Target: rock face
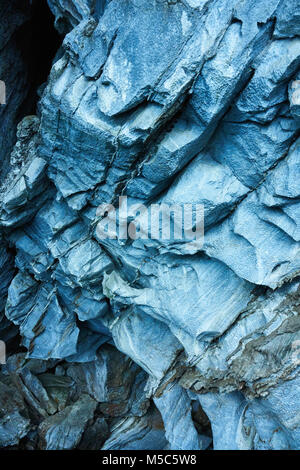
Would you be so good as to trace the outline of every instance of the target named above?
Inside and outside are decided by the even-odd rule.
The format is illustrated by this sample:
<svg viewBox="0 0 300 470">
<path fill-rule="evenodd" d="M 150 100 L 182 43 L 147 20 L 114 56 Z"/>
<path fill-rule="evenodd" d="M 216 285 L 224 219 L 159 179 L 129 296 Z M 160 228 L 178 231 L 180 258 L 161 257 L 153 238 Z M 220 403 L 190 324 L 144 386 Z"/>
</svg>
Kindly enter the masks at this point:
<svg viewBox="0 0 300 470">
<path fill-rule="evenodd" d="M 300 385 L 299 381 L 300 333 L 300 119 L 300 9 L 297 1 L 277 0 L 187 0 L 177 1 L 155 0 L 48 0 L 58 31 L 64 36 L 63 45 L 54 62 L 35 116 L 27 116 L 18 124 L 15 146 L 9 158 L 8 146 L 1 145 L 4 165 L 10 168 L 0 190 L 0 339 L 7 344 L 7 360 L 0 374 L 0 447 L 35 449 L 265 449 L 298 449 L 300 445 Z M 169 206 L 197 205 L 204 210 L 204 242 L 187 244 L 185 239 L 168 237 L 159 240 L 145 236 L 143 213 L 155 204 Z M 98 206 L 116 207 L 120 227 L 105 238 L 99 228 L 105 214 Z M 117 206 L 122 195 L 131 211 L 130 227 L 135 227 L 134 238 L 121 233 L 122 209 Z M 0 65 L 6 61 L 4 54 L 14 27 L 1 26 Z M 10 101 L 0 111 L 12 115 Z M 22 20 L 15 11 L 13 25 Z M 13 123 L 8 121 L 9 135 L 14 132 Z M 23 63 L 17 58 L 14 74 Z M 190 228 L 197 229 L 193 218 Z"/>
</svg>

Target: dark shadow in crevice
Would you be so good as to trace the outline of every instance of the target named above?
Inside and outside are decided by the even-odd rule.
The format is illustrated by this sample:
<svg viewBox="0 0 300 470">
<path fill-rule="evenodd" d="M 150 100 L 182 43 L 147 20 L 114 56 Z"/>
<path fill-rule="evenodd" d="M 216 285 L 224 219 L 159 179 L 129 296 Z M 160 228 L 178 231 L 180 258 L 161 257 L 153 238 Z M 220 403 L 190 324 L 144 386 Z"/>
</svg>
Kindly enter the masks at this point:
<svg viewBox="0 0 300 470">
<path fill-rule="evenodd" d="M 62 43 L 62 39 L 54 27 L 54 17 L 49 8 L 46 0 L 33 0 L 31 8 L 32 14 L 31 19 L 22 26 L 16 34 L 16 39 L 18 47 L 21 52 L 28 67 L 28 78 L 30 89 L 26 99 L 21 107 L 19 111 L 19 121 L 26 115 L 36 114 L 37 103 L 39 99 L 38 90 L 41 85 L 46 82 L 52 66 L 53 60 Z"/>
</svg>

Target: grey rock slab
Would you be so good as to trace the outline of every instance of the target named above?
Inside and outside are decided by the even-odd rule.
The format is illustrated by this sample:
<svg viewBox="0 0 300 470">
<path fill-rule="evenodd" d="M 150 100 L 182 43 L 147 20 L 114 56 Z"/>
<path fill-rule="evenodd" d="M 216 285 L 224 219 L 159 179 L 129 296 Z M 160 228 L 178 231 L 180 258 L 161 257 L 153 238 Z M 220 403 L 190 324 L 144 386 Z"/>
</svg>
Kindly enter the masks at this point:
<svg viewBox="0 0 300 470">
<path fill-rule="evenodd" d="M 19 275 L 17 282 L 13 283 L 10 287 L 6 312 L 7 317 L 12 319 L 14 323 L 20 325 L 20 331 L 23 337 L 23 342 L 29 351 L 30 357 L 40 359 L 46 359 L 66 357 L 76 353 L 79 330 L 77 326 L 74 314 L 67 310 L 66 306 L 62 305 L 56 293 L 56 289 L 51 285 L 45 284 L 40 287 L 26 276 L 22 277 Z M 35 296 L 32 296 L 32 288 Z M 68 337 L 68 341 L 63 340 Z"/>
<path fill-rule="evenodd" d="M 170 188 L 159 200 L 160 203 L 164 203 L 172 206 L 178 204 L 182 205 L 187 204 L 196 204 L 203 205 L 204 211 L 204 219 L 205 229 L 227 216 L 231 211 L 247 193 L 249 189 L 237 179 L 228 166 L 221 164 L 212 158 L 209 152 L 202 151 L 173 182 Z"/>
<path fill-rule="evenodd" d="M 75 283 L 83 287 L 96 282 L 100 283 L 104 273 L 107 270 L 112 266 L 111 261 L 109 258 L 101 248 L 98 243 L 92 240 L 88 240 L 75 247 L 63 257 L 60 260 L 60 265 L 66 276 L 74 280 Z"/>
<path fill-rule="evenodd" d="M 1 236 L 0 241 L 0 313 L 4 310 L 5 305 L 9 286 L 14 276 L 14 260 L 13 255 L 10 251 L 7 243 Z"/>
<path fill-rule="evenodd" d="M 187 333 L 195 339 L 216 336 L 224 331 L 245 307 L 251 298 L 252 285 L 242 281 L 229 269 L 224 264 L 204 258 L 200 257 L 194 259 L 190 259 L 188 264 L 175 258 L 172 265 L 151 263 L 145 269 L 154 269 L 149 277 L 150 285 L 144 288 L 135 288 L 125 281 L 115 272 L 104 278 L 104 292 L 112 298 L 113 303 L 122 303 L 128 306 L 128 322 L 130 322 L 130 312 L 134 306 L 135 313 L 142 312 L 168 324 L 170 328 L 175 327 Z M 133 315 L 131 322 L 137 321 Z"/>
<path fill-rule="evenodd" d="M 39 448 L 47 450 L 56 450 L 73 449 L 79 444 L 89 421 L 93 419 L 94 414 L 97 404 L 92 398 L 87 395 L 82 395 L 80 399 L 73 404 L 67 407 L 63 410 L 43 421 L 40 425 L 38 430 L 39 436 Z"/>
<path fill-rule="evenodd" d="M 202 444 L 201 439 L 196 430 L 191 417 L 191 404 L 186 391 L 179 386 L 171 384 L 169 388 L 165 390 L 162 396 L 158 398 L 154 398 L 154 402 L 162 415 L 166 431 L 166 437 L 170 444 L 170 450 L 198 450 L 202 449 Z"/>
<path fill-rule="evenodd" d="M 213 446 L 214 450 L 248 450 L 252 448 L 252 443 L 251 439 L 253 432 L 251 433 L 252 429 L 247 429 L 248 433 L 246 433 L 242 426 L 243 416 L 247 407 L 247 402 L 240 392 L 232 392 L 234 393 L 220 395 L 211 393 L 198 396 L 201 405 L 210 420 L 213 434 Z M 218 418 L 222 416 L 221 420 Z"/>
<path fill-rule="evenodd" d="M 227 394 L 207 394 L 199 395 L 199 400 L 203 408 L 209 417 L 212 425 L 214 444 L 214 450 L 250 450 L 254 449 L 261 450 L 289 450 L 296 449 L 299 444 L 299 428 L 296 417 L 298 406 L 295 401 L 295 392 L 297 385 L 298 377 L 294 377 L 290 382 L 285 382 L 279 385 L 271 392 L 269 397 L 265 399 L 257 399 L 250 401 L 244 398 L 243 394 L 239 392 Z M 287 409 L 287 403 L 293 403 L 293 407 L 294 411 L 292 416 Z M 217 418 L 220 413 L 222 416 L 222 422 Z M 224 432 L 224 426 L 228 432 Z"/>
<path fill-rule="evenodd" d="M 99 451 L 99 450 L 107 439 L 109 435 L 109 427 L 106 421 L 103 417 L 98 417 L 92 425 L 88 427 L 84 433 L 81 441 L 77 449 L 84 450 L 90 450 Z"/>
<path fill-rule="evenodd" d="M 299 170 L 293 170 L 287 174 L 287 168 L 292 168 L 299 159 L 299 145 L 297 141 L 291 148 L 288 156 L 271 171 L 264 182 L 257 191 L 251 193 L 244 199 L 233 214 L 221 224 L 213 228 L 206 233 L 204 248 L 208 255 L 219 259 L 230 267 L 241 277 L 256 284 L 263 284 L 274 288 L 284 281 L 296 275 L 299 270 L 299 243 L 295 226 L 291 231 L 288 207 L 296 201 L 298 190 L 294 185 L 294 178 Z M 269 196 L 269 192 L 274 190 L 280 194 L 276 197 Z M 246 258 L 252 262 L 246 264 L 242 260 Z M 280 180 L 283 175 L 287 176 L 287 180 Z M 283 206 L 282 215 L 279 211 Z M 219 240 L 215 245 L 216 236 Z M 228 256 L 230 251 L 230 261 Z"/>
<path fill-rule="evenodd" d="M 287 84 L 299 68 L 300 41 L 297 37 L 292 39 L 278 40 L 272 41 L 258 57 L 254 63 L 255 71 L 253 76 L 234 104 L 231 110 L 227 115 L 225 119 L 229 121 L 244 121 L 251 120 L 259 122 L 269 122 L 278 114 L 280 106 L 286 101 Z"/>
<path fill-rule="evenodd" d="M 69 366 L 67 370 L 68 376 L 74 379 L 78 386 L 78 393 L 87 392 L 99 403 L 101 411 L 105 416 L 112 417 L 124 416 L 133 413 L 135 408 L 138 416 L 144 407 L 144 414 L 147 410 L 147 400 L 144 392 L 145 384 L 145 374 L 141 376 L 141 372 L 138 366 L 132 363 L 131 359 L 118 351 L 112 346 L 106 345 L 99 350 L 97 355 L 96 360 L 83 364 L 74 364 Z"/>
<path fill-rule="evenodd" d="M 106 0 L 102 0 L 99 2 L 95 0 L 48 0 L 48 4 L 51 10 L 55 17 L 55 26 L 60 34 L 64 34 L 68 32 L 79 23 L 79 22 L 93 14 L 95 9 L 96 3 L 106 3 Z"/>
<path fill-rule="evenodd" d="M 291 113 L 295 118 L 299 120 L 300 114 L 300 108 L 299 110 L 300 104 L 300 84 L 299 75 L 300 74 L 296 75 L 295 80 L 292 80 L 289 85 L 289 100 Z"/>
<path fill-rule="evenodd" d="M 7 228 L 15 228 L 29 222 L 50 196 L 51 190 L 47 176 L 47 162 L 38 156 L 37 151 L 38 134 L 39 119 L 35 116 L 27 116 L 18 124 L 17 131 L 17 141 L 11 154 L 10 161 L 12 168 L 3 183 L 0 189 L 1 206 L 0 207 L 0 226 Z"/>
<path fill-rule="evenodd" d="M 50 397 L 40 381 L 30 370 L 25 367 L 23 367 L 21 371 L 16 375 L 16 384 L 18 388 L 24 399 L 30 408 L 31 413 L 34 413 L 38 418 L 40 417 L 47 418 L 49 414 L 50 416 L 58 411 L 57 403 Z"/>
<path fill-rule="evenodd" d="M 240 182 L 252 189 L 256 188 L 263 180 L 268 171 L 281 159 L 285 157 L 288 152 L 291 145 L 297 136 L 298 126 L 295 120 L 287 114 L 283 116 L 279 116 L 266 125 L 254 122 L 228 122 L 224 121 L 219 127 L 214 139 L 209 147 L 212 157 L 220 163 L 229 167 Z"/>
<path fill-rule="evenodd" d="M 105 443 L 102 448 L 102 450 L 162 450 L 167 446 L 167 442 L 165 435 L 163 423 L 160 415 L 157 410 L 152 408 L 147 415 L 140 418 L 130 417 L 117 422 L 112 428 L 110 437 Z"/>
<path fill-rule="evenodd" d="M 299 35 L 300 23 L 300 9 L 297 0 L 293 0 L 289 1 L 283 0 L 280 3 L 276 12 L 276 22 L 275 29 L 274 33 L 275 37 L 284 38 L 286 37 L 289 38 Z"/>
<path fill-rule="evenodd" d="M 299 335 L 297 331 L 297 319 L 299 282 L 295 281 L 281 287 L 274 292 L 270 289 L 256 298 L 233 324 L 211 345 L 205 349 L 195 362 L 195 368 L 187 370 L 180 379 L 180 384 L 187 388 L 191 387 L 198 392 L 217 390 L 221 393 L 233 391 L 243 386 L 248 396 L 265 396 L 274 385 L 280 381 L 280 377 L 288 377 L 297 366 L 297 339 Z"/>
<path fill-rule="evenodd" d="M 25 404 L 22 397 L 14 385 L 10 380 L 6 380 L 1 375 L 0 386 L 0 447 L 8 447 L 17 445 L 22 438 L 26 436 L 30 429 L 30 421 L 27 413 Z"/>
<path fill-rule="evenodd" d="M 128 314 L 118 318 L 113 319 L 108 326 L 111 331 L 114 342 L 117 348 L 130 357 L 159 383 L 174 363 L 178 355 L 182 351 L 182 347 L 177 339 L 173 336 L 168 327 L 164 324 L 155 320 L 150 316 L 137 312 L 133 315 Z"/>
</svg>

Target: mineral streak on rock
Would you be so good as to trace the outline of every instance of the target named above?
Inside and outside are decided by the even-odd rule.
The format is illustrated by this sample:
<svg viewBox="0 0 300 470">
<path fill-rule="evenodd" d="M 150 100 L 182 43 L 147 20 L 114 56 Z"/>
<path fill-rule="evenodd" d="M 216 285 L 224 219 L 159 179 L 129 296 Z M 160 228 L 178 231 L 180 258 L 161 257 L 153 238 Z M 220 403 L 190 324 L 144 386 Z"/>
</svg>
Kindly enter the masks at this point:
<svg viewBox="0 0 300 470">
<path fill-rule="evenodd" d="M 52 63 L 47 81 L 39 90 L 41 97 L 34 115 L 24 116 L 22 105 L 28 94 L 28 65 L 21 49 L 22 26 L 31 16 L 31 1 L 5 1 L 0 8 L 0 79 L 6 82 L 6 104 L 0 104 L 1 139 L 0 238 L 0 340 L 6 343 L 6 356 L 0 371 L 0 449 L 76 449 L 111 450 L 164 449 L 181 450 L 232 449 L 277 450 L 300 449 L 300 142 L 300 9 L 298 0 L 131 0 L 48 0 L 53 22 L 63 41 Z M 127 196 L 128 206 L 202 204 L 204 208 L 205 226 L 204 243 L 187 252 L 184 241 L 144 239 L 101 238 L 97 229 L 99 204 L 116 204 L 120 196 Z"/>
</svg>

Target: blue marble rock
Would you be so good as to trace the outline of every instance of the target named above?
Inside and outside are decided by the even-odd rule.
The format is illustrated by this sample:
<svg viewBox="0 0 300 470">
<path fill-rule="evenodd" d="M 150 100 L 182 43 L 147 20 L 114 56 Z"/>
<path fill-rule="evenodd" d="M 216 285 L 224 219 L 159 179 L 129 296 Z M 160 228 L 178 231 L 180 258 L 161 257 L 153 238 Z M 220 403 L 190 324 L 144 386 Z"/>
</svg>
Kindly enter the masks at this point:
<svg viewBox="0 0 300 470">
<path fill-rule="evenodd" d="M 1 164 L 5 169 L 0 191 L 0 340 L 7 343 L 7 358 L 0 371 L 0 404 L 8 419 L 0 415 L 0 447 L 16 449 L 173 450 L 279 450 L 300 449 L 299 393 L 300 205 L 299 167 L 300 74 L 299 7 L 294 0 L 190 0 L 178 1 L 156 0 L 47 0 L 63 43 L 52 65 L 37 108 L 37 116 L 25 116 L 15 130 L 15 111 L 20 106 L 21 90 L 9 98 L 10 120 L 0 111 L 7 142 L 0 145 Z M 186 238 L 147 239 L 146 219 L 152 203 L 167 206 L 202 205 L 204 217 L 204 243 L 188 245 Z M 97 227 L 103 216 L 98 210 L 100 204 L 113 204 L 122 223 L 119 197 L 126 196 L 129 210 L 142 203 L 146 210 L 132 212 L 130 221 L 140 228 L 134 239 L 112 230 L 113 237 L 103 238 Z M 13 34 L 26 19 L 10 7 L 5 14 L 14 21 L 0 21 L 0 72 L 14 51 Z M 17 54 L 11 77 L 12 83 L 26 66 Z"/>
</svg>

